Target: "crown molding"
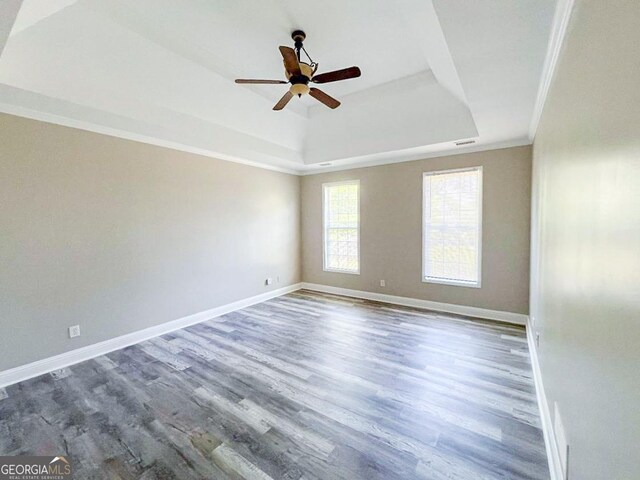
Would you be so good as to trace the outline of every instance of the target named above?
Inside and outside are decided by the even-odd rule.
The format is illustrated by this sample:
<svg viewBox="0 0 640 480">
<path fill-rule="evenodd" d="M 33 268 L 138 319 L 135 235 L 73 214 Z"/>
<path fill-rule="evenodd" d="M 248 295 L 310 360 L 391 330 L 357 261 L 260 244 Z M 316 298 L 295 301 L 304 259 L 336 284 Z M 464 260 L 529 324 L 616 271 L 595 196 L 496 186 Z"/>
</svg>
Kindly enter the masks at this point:
<svg viewBox="0 0 640 480">
<path fill-rule="evenodd" d="M 305 170 L 297 174 L 302 176 L 315 175 L 333 172 L 379 166 L 400 163 L 423 160 L 433 158 L 451 156 L 495 150 L 525 146 L 530 146 L 531 142 L 528 137 L 523 137 L 505 141 L 487 144 L 478 144 L 467 147 L 428 152 L 416 153 L 395 158 L 386 157 L 373 160 L 341 165 L 338 164 L 326 167 L 317 167 L 312 170 Z M 330 162 L 339 164 L 340 160 Z"/>
<path fill-rule="evenodd" d="M 301 174 L 300 170 L 287 168 L 254 161 L 209 151 L 202 148 L 190 146 L 185 144 L 115 128 L 34 109 L 7 103 L 0 103 L 0 113 L 7 114 L 76 129 L 156 146 L 230 162 L 282 173 L 297 175 Z"/>
<path fill-rule="evenodd" d="M 0 102 L 0 113 L 2 113 L 67 127 L 138 142 L 184 152 L 200 155 L 219 160 L 241 164 L 262 169 L 300 176 L 321 174 L 331 172 L 407 162 L 439 157 L 449 156 L 530 145 L 531 141 L 527 137 L 483 145 L 474 145 L 462 148 L 409 154 L 393 158 L 393 152 L 389 152 L 389 156 L 380 155 L 382 158 L 352 162 L 340 165 L 340 160 L 331 163 L 339 163 L 330 167 L 320 167 L 316 164 L 305 166 L 312 169 L 302 169 L 285 168 L 208 151 L 208 150 L 158 138 L 118 129 L 21 106 Z"/>
<path fill-rule="evenodd" d="M 556 68 L 564 41 L 575 2 L 575 0 L 559 0 L 557 5 L 548 45 L 546 57 L 540 81 L 540 83 L 529 131 L 529 139 L 532 143 L 536 134 Z"/>
</svg>

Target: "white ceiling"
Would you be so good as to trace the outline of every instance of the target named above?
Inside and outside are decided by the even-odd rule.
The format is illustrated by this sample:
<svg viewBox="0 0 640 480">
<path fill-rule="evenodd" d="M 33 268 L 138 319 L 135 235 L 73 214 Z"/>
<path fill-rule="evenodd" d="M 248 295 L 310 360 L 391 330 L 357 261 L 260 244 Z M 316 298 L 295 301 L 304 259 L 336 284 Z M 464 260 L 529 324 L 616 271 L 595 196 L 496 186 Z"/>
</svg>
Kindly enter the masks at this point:
<svg viewBox="0 0 640 480">
<path fill-rule="evenodd" d="M 2 111 L 218 157 L 303 173 L 327 169 L 318 164 L 330 163 L 332 168 L 409 160 L 458 151 L 455 140 L 476 139 L 473 149 L 529 143 L 528 135 L 546 55 L 557 0 L 405 0 L 394 2 L 379 0 L 295 0 L 39 0 L 8 0 L 18 12 L 9 37 L 3 39 L 0 25 L 0 107 Z M 282 79 L 284 74 L 278 45 L 291 45 L 290 32 L 300 27 L 307 32 L 306 49 L 319 66 L 320 72 L 358 65 L 363 72 L 360 78 L 319 86 L 343 104 L 332 111 L 309 97 L 294 98 L 281 113 L 270 110 L 287 89 L 286 85 L 247 86 L 234 84 L 234 77 Z"/>
</svg>

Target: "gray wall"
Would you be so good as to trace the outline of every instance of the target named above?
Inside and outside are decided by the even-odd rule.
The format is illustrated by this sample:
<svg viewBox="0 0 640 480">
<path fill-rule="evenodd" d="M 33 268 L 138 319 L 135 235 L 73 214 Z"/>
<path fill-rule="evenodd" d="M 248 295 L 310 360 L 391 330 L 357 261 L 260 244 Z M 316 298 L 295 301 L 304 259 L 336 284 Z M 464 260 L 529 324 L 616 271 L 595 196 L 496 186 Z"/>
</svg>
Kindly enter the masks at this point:
<svg viewBox="0 0 640 480">
<path fill-rule="evenodd" d="M 558 403 L 570 447 L 570 479 L 583 480 L 628 480 L 640 478 L 640 270 L 640 5 L 637 0 L 577 0 L 565 42 L 534 144 L 534 164 L 531 304 L 535 327 L 541 334 L 539 353 L 543 381 L 550 406 Z"/>
<path fill-rule="evenodd" d="M 0 370 L 13 367 L 192 314 L 300 281 L 299 177 L 256 168 L 7 115 L 0 115 Z M 82 337 L 67 339 L 67 326 L 81 324 Z M 265 277 L 280 277 L 280 282 L 266 288 Z"/>
<path fill-rule="evenodd" d="M 529 289 L 529 267 L 531 147 L 514 148 L 435 158 L 418 161 L 306 176 L 302 180 L 302 212 L 303 280 L 307 282 L 455 304 L 524 314 L 528 313 Z M 483 165 L 483 208 L 482 289 L 426 283 L 422 283 L 422 174 L 426 171 L 457 168 Z M 322 271 L 322 183 L 350 179 L 359 179 L 361 187 L 361 275 L 355 275 Z M 379 287 L 380 278 L 386 280 L 386 287 Z"/>
</svg>

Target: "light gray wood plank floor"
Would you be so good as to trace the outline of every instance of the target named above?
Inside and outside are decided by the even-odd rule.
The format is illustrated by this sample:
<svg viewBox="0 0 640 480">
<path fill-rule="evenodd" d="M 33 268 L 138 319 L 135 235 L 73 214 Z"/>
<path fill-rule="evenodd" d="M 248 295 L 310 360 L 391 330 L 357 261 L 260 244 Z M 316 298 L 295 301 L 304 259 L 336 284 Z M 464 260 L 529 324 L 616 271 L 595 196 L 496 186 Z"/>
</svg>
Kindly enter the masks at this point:
<svg viewBox="0 0 640 480">
<path fill-rule="evenodd" d="M 549 478 L 525 334 L 518 326 L 305 291 L 299 291 L 9 387 L 0 396 L 0 455 L 69 455 L 78 479 L 277 479 L 306 480 L 407 479 L 460 480 Z"/>
</svg>

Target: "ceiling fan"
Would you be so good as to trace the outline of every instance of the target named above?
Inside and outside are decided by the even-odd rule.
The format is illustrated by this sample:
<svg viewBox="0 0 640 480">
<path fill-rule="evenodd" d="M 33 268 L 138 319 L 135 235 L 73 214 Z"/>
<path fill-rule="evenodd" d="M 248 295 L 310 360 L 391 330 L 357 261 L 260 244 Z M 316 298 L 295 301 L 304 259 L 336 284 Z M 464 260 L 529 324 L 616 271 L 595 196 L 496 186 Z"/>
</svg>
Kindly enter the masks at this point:
<svg viewBox="0 0 640 480">
<path fill-rule="evenodd" d="M 303 31 L 297 30 L 292 33 L 292 37 L 295 43 L 295 48 L 283 46 L 279 47 L 284 63 L 287 81 L 279 80 L 237 79 L 234 81 L 239 84 L 292 84 L 288 92 L 274 105 L 273 110 L 282 110 L 294 95 L 302 96 L 307 93 L 328 107 L 334 109 L 339 106 L 340 102 L 317 88 L 307 86 L 311 83 L 321 84 L 359 77 L 361 73 L 360 69 L 356 66 L 316 75 L 318 64 L 311 59 L 303 46 L 306 35 Z M 303 62 L 300 57 L 301 51 L 307 56 L 309 63 Z"/>
</svg>

